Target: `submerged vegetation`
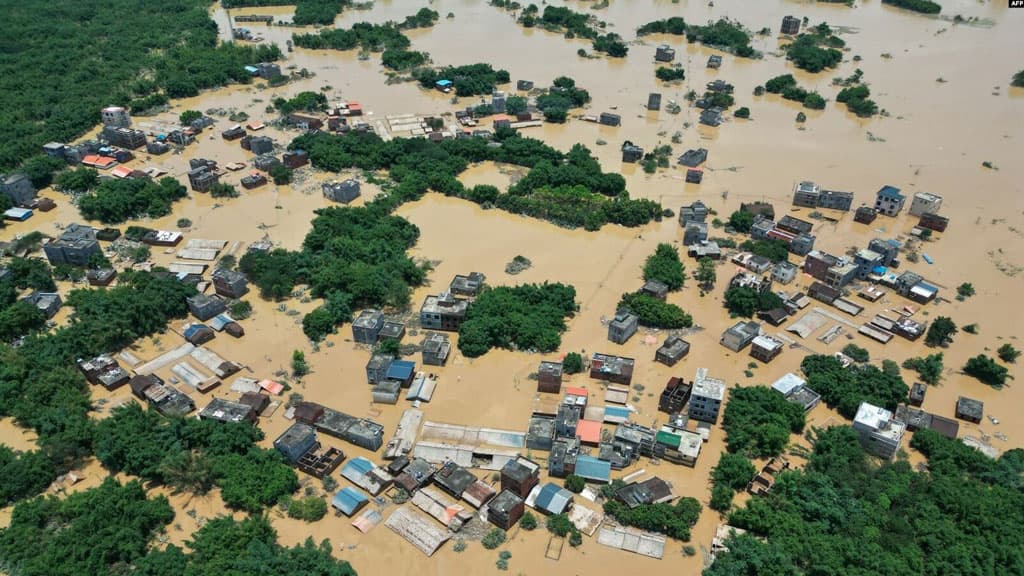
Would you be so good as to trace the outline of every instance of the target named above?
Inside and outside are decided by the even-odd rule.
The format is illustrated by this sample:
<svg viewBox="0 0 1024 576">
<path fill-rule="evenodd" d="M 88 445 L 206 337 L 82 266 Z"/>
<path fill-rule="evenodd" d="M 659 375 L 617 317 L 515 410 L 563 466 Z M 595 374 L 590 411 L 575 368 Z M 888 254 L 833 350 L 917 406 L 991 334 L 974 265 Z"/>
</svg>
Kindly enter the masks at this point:
<svg viewBox="0 0 1024 576">
<path fill-rule="evenodd" d="M 806 468 L 783 473 L 773 487 L 769 498 L 750 498 L 744 507 L 729 514 L 727 523 L 750 533 L 726 541 L 729 550 L 704 571 L 705 576 L 724 576 L 738 574 L 766 574 L 795 576 L 799 574 L 884 574 L 898 576 L 926 574 L 1013 573 L 1021 569 L 1020 551 L 1024 546 L 1024 488 L 1021 481 L 1024 451 L 1014 448 L 995 460 L 959 442 L 927 429 L 916 431 L 910 444 L 928 459 L 928 472 L 915 472 L 907 460 L 876 462 L 860 446 L 857 433 L 850 426 L 837 426 L 818 432 Z M 898 541 L 875 537 L 883 533 L 900 534 Z"/>
<path fill-rule="evenodd" d="M 836 48 L 845 47 L 845 42 L 833 34 L 831 29 L 825 22 L 816 27 L 808 29 L 805 33 L 799 35 L 795 41 L 785 46 L 787 58 L 793 62 L 796 67 L 813 73 L 819 72 L 827 68 L 834 68 L 842 61 L 842 52 Z"/>
<path fill-rule="evenodd" d="M 293 35 L 294 46 L 311 49 L 332 49 L 342 51 L 352 50 L 357 48 L 370 52 L 382 52 L 382 62 L 384 66 L 393 70 L 407 70 L 424 65 L 430 59 L 426 53 L 408 50 L 412 43 L 401 31 L 411 29 L 432 27 L 439 18 L 439 13 L 428 8 L 422 8 L 416 14 L 409 16 L 402 22 L 388 22 L 381 24 L 361 22 L 353 24 L 350 29 L 323 29 L 315 33 Z"/>
<path fill-rule="evenodd" d="M 811 109 L 825 109 L 826 101 L 816 92 L 810 92 L 803 88 L 797 85 L 796 79 L 790 74 L 785 74 L 773 78 L 767 81 L 764 86 L 765 91 L 772 93 L 779 94 L 785 99 L 802 103 L 804 107 Z"/>
<path fill-rule="evenodd" d="M 661 218 L 662 210 L 658 203 L 647 200 L 631 200 L 625 189 L 625 179 L 619 174 L 602 172 L 600 165 L 585 146 L 576 145 L 566 154 L 536 140 L 500 130 L 497 137 L 502 146 L 489 146 L 486 140 L 478 138 L 456 139 L 435 143 L 422 139 L 397 138 L 387 142 L 372 134 L 358 133 L 336 136 L 321 133 L 299 136 L 290 146 L 308 151 L 313 166 L 333 172 L 355 167 L 365 170 L 387 170 L 396 184 L 389 188 L 386 196 L 372 204 L 380 210 L 388 211 L 407 201 L 416 200 L 429 190 L 463 198 L 514 213 L 540 218 L 562 225 L 597 230 L 607 222 L 636 227 Z M 505 193 L 495 195 L 466 188 L 456 177 L 472 163 L 487 160 L 529 167 L 530 171 Z"/>
<path fill-rule="evenodd" d="M 930 0 L 882 0 L 882 4 L 887 4 L 913 11 L 928 14 L 937 14 L 941 12 L 943 6 Z"/>
<path fill-rule="evenodd" d="M 660 243 L 653 254 L 647 257 L 643 270 L 643 277 L 645 281 L 656 281 L 664 283 L 672 291 L 681 289 L 685 281 L 685 266 L 681 261 L 677 250 L 671 244 Z"/>
<path fill-rule="evenodd" d="M 575 288 L 569 285 L 544 283 L 540 285 L 530 284 L 512 287 L 485 288 L 468 309 L 465 320 L 460 327 L 458 346 L 463 355 L 470 358 L 481 356 L 492 348 L 531 350 L 550 352 L 557 350 L 561 343 L 561 335 L 566 329 L 565 319 L 574 315 L 577 309 Z"/>
<path fill-rule="evenodd" d="M 124 0 L 113 0 L 96 5 L 36 0 L 10 2 L 4 7 L 6 58 L 0 59 L 0 92 L 3 104 L 0 108 L 0 170 L 11 168 L 39 152 L 41 146 L 48 141 L 70 142 L 99 123 L 99 109 L 110 104 L 129 106 L 135 113 L 171 98 L 196 96 L 202 89 L 253 81 L 243 67 L 249 63 L 279 59 L 282 53 L 274 44 L 254 46 L 218 42 L 217 27 L 207 14 L 209 0 L 170 0 L 158 3 L 141 3 Z"/>
<path fill-rule="evenodd" d="M 750 44 L 750 35 L 741 24 L 723 18 L 704 26 L 700 26 L 691 24 L 686 26 L 686 34 L 689 42 L 700 42 L 708 46 L 730 51 L 737 56 L 751 58 L 756 57 L 757 53 Z"/>
<path fill-rule="evenodd" d="M 607 500 L 604 504 L 604 512 L 622 524 L 665 535 L 675 539 L 686 541 L 690 540 L 690 531 L 700 515 L 701 507 L 699 501 L 691 497 L 682 497 L 675 503 L 641 504 L 632 508 L 618 500 L 614 499 Z"/>
<path fill-rule="evenodd" d="M 802 432 L 805 424 L 805 417 L 803 406 L 788 400 L 773 389 L 763 386 L 737 387 L 730 392 L 730 399 L 726 405 L 722 425 L 727 433 L 727 445 L 730 452 L 739 453 L 752 458 L 765 458 L 781 454 L 789 442 L 790 434 L 798 434 Z M 752 474 L 746 477 L 747 482 L 752 478 Z"/>
<path fill-rule="evenodd" d="M 909 389 L 898 373 L 884 371 L 873 365 L 853 365 L 846 368 L 834 357 L 821 355 L 809 355 L 804 358 L 800 366 L 807 379 L 807 386 L 819 393 L 826 404 L 835 408 L 843 416 L 850 419 L 854 417 L 860 404 L 866 402 L 891 410 L 907 397 Z"/>
<path fill-rule="evenodd" d="M 686 31 L 686 25 L 684 19 L 680 17 L 671 17 L 666 19 L 649 22 L 643 25 L 637 29 L 637 35 L 641 36 L 658 33 L 678 35 L 679 36 L 685 35 Z"/>
<path fill-rule="evenodd" d="M 692 317 L 678 306 L 643 293 L 631 293 L 623 295 L 619 303 L 618 308 L 627 310 L 637 315 L 639 324 L 646 327 L 670 329 L 690 328 L 693 324 Z"/>
<path fill-rule="evenodd" d="M 566 38 L 581 38 L 591 40 L 595 51 L 605 53 L 612 57 L 625 57 L 628 53 L 628 47 L 619 35 L 614 33 L 601 34 L 607 24 L 589 15 L 577 12 L 565 7 L 545 5 L 543 12 L 534 4 L 530 4 L 522 12 L 518 21 L 523 27 L 530 28 L 539 26 L 549 31 L 563 33 Z"/>
</svg>

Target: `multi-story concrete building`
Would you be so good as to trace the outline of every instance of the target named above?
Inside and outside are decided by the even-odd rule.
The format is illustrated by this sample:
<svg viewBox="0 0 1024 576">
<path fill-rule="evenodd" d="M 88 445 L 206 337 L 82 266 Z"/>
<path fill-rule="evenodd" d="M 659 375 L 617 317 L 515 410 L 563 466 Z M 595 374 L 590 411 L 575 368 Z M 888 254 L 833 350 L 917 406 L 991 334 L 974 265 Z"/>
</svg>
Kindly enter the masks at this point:
<svg viewBox="0 0 1024 576">
<path fill-rule="evenodd" d="M 900 189 L 889 185 L 881 187 L 877 194 L 874 208 L 879 213 L 892 217 L 896 216 L 903 208 L 905 203 L 906 197 L 900 193 Z"/>
<path fill-rule="evenodd" d="M 26 174 L 20 173 L 14 173 L 7 175 L 0 175 L 0 191 L 9 198 L 15 206 L 31 206 L 36 197 L 37 193 L 35 188 Z"/>
<path fill-rule="evenodd" d="M 87 266 L 92 255 L 101 252 L 96 236 L 95 230 L 89 226 L 73 223 L 66 227 L 59 238 L 43 247 L 46 256 L 51 265 L 68 264 L 76 266 Z"/>
<path fill-rule="evenodd" d="M 795 35 L 799 34 L 801 23 L 801 19 L 790 15 L 788 15 L 783 18 L 780 29 L 781 33 L 787 35 Z"/>
<path fill-rule="evenodd" d="M 423 328 L 448 331 L 458 331 L 465 317 L 468 306 L 468 300 L 456 298 L 448 291 L 440 294 L 426 297 L 420 311 L 420 323 Z"/>
<path fill-rule="evenodd" d="M 941 207 L 943 199 L 942 196 L 927 192 L 918 192 L 914 194 L 909 212 L 913 216 L 921 216 L 927 213 L 937 214 Z"/>
<path fill-rule="evenodd" d="M 689 417 L 693 419 L 716 424 L 725 393 L 726 385 L 724 380 L 708 377 L 706 368 L 698 368 L 691 392 L 690 399 Z"/>
<path fill-rule="evenodd" d="M 125 108 L 117 106 L 109 106 L 101 110 L 101 120 L 104 126 L 122 127 L 126 128 L 131 126 L 131 118 L 129 113 Z"/>
<path fill-rule="evenodd" d="M 886 409 L 863 402 L 859 407 L 852 426 L 859 433 L 861 445 L 869 452 L 882 458 L 891 459 L 899 449 L 906 429 L 906 424 L 894 419 L 893 413 Z"/>
<path fill-rule="evenodd" d="M 638 330 L 638 318 L 636 315 L 624 310 L 620 310 L 616 314 L 615 318 L 609 323 L 608 330 L 608 339 L 613 342 L 619 344 L 624 344 Z"/>
</svg>

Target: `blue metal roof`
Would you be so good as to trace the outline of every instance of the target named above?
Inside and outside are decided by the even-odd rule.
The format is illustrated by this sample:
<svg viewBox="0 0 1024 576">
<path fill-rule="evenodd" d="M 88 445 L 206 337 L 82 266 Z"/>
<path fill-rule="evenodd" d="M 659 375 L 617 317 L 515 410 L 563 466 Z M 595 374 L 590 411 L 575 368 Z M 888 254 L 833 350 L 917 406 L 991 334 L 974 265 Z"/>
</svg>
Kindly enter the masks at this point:
<svg viewBox="0 0 1024 576">
<path fill-rule="evenodd" d="M 437 86 L 450 86 L 452 85 L 452 81 L 444 79 L 440 80 L 439 79 L 436 83 Z"/>
<path fill-rule="evenodd" d="M 559 514 L 565 511 L 572 499 L 572 493 L 567 490 L 552 483 L 547 483 L 541 489 L 535 502 L 537 508 L 553 514 Z"/>
<path fill-rule="evenodd" d="M 905 197 L 900 193 L 900 189 L 890 185 L 885 185 L 879 190 L 878 195 L 879 197 L 884 198 L 895 200 L 899 200 Z"/>
<path fill-rule="evenodd" d="M 187 327 L 184 332 L 184 337 L 187 339 L 191 338 L 196 332 L 202 329 L 209 329 L 203 324 L 196 323 L 198 324 L 193 324 Z"/>
<path fill-rule="evenodd" d="M 353 471 L 363 474 L 367 474 L 374 468 L 374 464 L 368 459 L 361 457 L 357 457 L 350 460 L 342 469 L 342 474 L 350 473 Z"/>
<path fill-rule="evenodd" d="M 254 73 L 258 71 L 258 68 L 254 66 L 248 65 L 244 67 L 245 70 L 250 73 Z"/>
<path fill-rule="evenodd" d="M 582 455 L 577 457 L 575 469 L 575 474 L 580 476 L 586 479 L 604 482 L 610 482 L 611 463 L 589 456 Z"/>
<path fill-rule="evenodd" d="M 885 274 L 887 270 L 885 267 L 881 266 L 877 266 L 872 269 L 872 273 L 879 275 L 884 275 Z"/>
<path fill-rule="evenodd" d="M 629 419 L 631 412 L 630 408 L 611 406 L 605 406 L 605 416 L 606 418 L 610 416 L 621 418 L 625 420 Z"/>
<path fill-rule="evenodd" d="M 415 368 L 415 363 L 410 361 L 396 360 L 390 366 L 386 374 L 386 379 L 392 379 L 405 380 L 411 377 Z"/>
<path fill-rule="evenodd" d="M 369 499 L 353 487 L 346 487 L 337 492 L 332 501 L 332 505 L 346 515 L 351 516 L 366 504 Z"/>
</svg>

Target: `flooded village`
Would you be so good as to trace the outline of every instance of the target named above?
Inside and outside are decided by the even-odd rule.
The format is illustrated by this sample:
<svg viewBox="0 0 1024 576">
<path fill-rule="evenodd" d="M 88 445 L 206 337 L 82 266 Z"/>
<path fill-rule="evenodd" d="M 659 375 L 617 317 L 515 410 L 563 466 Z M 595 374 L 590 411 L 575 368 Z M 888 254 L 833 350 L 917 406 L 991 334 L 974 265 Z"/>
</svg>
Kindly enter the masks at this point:
<svg viewBox="0 0 1024 576">
<path fill-rule="evenodd" d="M 362 574 L 508 570 L 518 574 L 647 570 L 699 575 L 727 548 L 728 516 L 712 508 L 715 469 L 729 445 L 723 419 L 735 391 L 762 386 L 799 407 L 807 422 L 778 455 L 751 457 L 755 471 L 732 499 L 733 508 L 770 494 L 778 475 L 805 467 L 816 429 L 850 426 L 870 455 L 927 470 L 927 458 L 909 445 L 916 430 L 931 429 L 994 457 L 1024 445 L 1018 365 L 997 359 L 998 348 L 1020 346 L 1018 296 L 1024 288 L 1024 169 L 1017 157 L 1024 137 L 1024 88 L 1008 86 L 1024 52 L 1024 13 L 997 2 L 946 0 L 941 16 L 926 16 L 875 1 L 846 4 L 781 2 L 564 2 L 570 9 L 603 21 L 629 48 L 617 59 L 592 50 L 591 41 L 519 23 L 523 12 L 480 1 L 436 0 L 424 5 L 380 0 L 339 13 L 334 27 L 401 21 L 425 5 L 441 15 L 432 26 L 402 32 L 437 66 L 487 63 L 511 77 L 489 94 L 459 97 L 448 77 L 427 86 L 382 66 L 380 53 L 296 47 L 292 36 L 317 30 L 290 25 L 294 6 L 211 7 L 222 40 L 279 45 L 283 60 L 249 63 L 253 83 L 206 90 L 143 117 L 116 105 L 96 111 L 97 127 L 77 141 L 47 144 L 45 154 L 98 170 L 101 179 L 175 179 L 188 189 L 165 216 L 108 224 L 83 217 L 78 196 L 5 176 L 3 191 L 15 199 L 0 239 L 13 255 L 45 259 L 52 266 L 84 266 L 99 251 L 112 263 L 76 280 L 58 280 L 56 292 L 24 292 L 56 328 L 75 321 L 68 297 L 75 288 L 115 286 L 126 270 L 164 270 L 196 288 L 187 318 L 172 318 L 165 331 L 81 362 L 97 421 L 133 401 L 168 416 L 255 424 L 264 434 L 259 446 L 276 450 L 299 473 L 299 495 L 324 499 L 328 514 L 309 523 L 276 506 L 266 512 L 283 545 L 330 539 L 332 554 Z M 566 153 L 581 143 L 607 173 L 622 175 L 629 199 L 655 201 L 660 212 L 643 225 L 568 225 L 431 190 L 393 209 L 420 232 L 407 254 L 427 271 L 404 307 L 360 308 L 317 343 L 304 334 L 304 319 L 326 302 L 307 284 L 271 299 L 236 265 L 246 254 L 302 250 L 319 209 L 365 207 L 397 188 L 387 170 L 319 169 L 314 152 L 288 146 L 306 135 L 371 133 L 385 141 L 481 139 L 498 148 L 507 129 Z M 460 331 L 481 295 L 497 287 L 544 283 L 572 286 L 576 304 L 554 351 L 494 348 L 472 357 L 460 350 Z M 856 403 L 853 417 L 826 401 L 801 363 L 809 356 L 834 357 L 843 367 L 891 360 L 911 391 L 897 408 Z M 176 515 L 155 546 L 185 545 L 205 523 L 221 515 L 245 516 L 225 506 L 219 487 L 198 495 L 153 485 L 148 492 L 168 496 Z M 727 18 L 746 27 L 759 58 L 747 58 L 669 33 L 636 34 L 643 24 L 676 16 L 693 25 Z M 782 47 L 823 21 L 844 43 L 839 64 L 816 73 L 796 68 Z M 687 538 L 630 525 L 610 512 L 690 499 L 697 505 Z M 502 196 L 530 174 L 532 166 L 485 159 L 455 175 L 464 187 L 494 186 Z M 561 122 L 549 121 L 536 104 L 563 75 L 591 98 Z M 644 325 L 642 312 L 619 306 L 633 294 L 679 307 L 693 320 L 673 329 Z M 861 118 L 835 99 L 854 73 L 867 81 L 881 113 Z M 65 495 L 99 486 L 110 473 L 93 457 L 48 490 Z M 666 244 L 686 269 L 681 289 L 645 275 L 645 263 Z M 828 101 L 816 110 L 763 89 L 768 80 L 787 74 Z M 960 369 L 983 353 L 1010 371 L 1004 386 L 990 386 Z M 2 418 L 2 442 L 17 451 L 36 448 L 35 432 Z M 942 381 L 925 384 L 905 360 L 943 353 Z M 284 112 L 273 104 L 307 92 L 324 96 L 323 109 Z M 957 322 L 952 342 L 926 346 L 927 333 L 940 316 Z M 36 251 L 17 242 L 35 230 L 46 236 Z M 666 83 L 655 75 L 660 66 L 685 73 Z M 235 186 L 237 197 L 210 194 L 221 183 Z M 525 98 L 526 111 L 505 111 L 511 97 Z M 545 519 L 568 518 L 561 530 L 545 529 Z M 729 94 L 736 104 L 719 108 L 715 94 Z M 0 511 L 0 526 L 12 522 L 10 505 Z"/>
</svg>

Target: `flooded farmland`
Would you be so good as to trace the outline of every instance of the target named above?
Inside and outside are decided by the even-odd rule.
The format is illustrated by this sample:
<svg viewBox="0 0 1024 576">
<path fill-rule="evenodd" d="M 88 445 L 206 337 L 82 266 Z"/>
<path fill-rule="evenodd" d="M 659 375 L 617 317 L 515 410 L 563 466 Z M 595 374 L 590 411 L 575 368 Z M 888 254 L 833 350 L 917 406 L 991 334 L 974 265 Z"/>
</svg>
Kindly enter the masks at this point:
<svg viewBox="0 0 1024 576">
<path fill-rule="evenodd" d="M 1018 160 L 1024 141 L 1024 89 L 1007 85 L 1024 56 L 1024 14 L 999 3 L 947 0 L 942 18 L 923 17 L 872 1 L 846 6 L 781 1 L 633 2 L 567 2 L 567 7 L 592 13 L 631 43 L 627 59 L 578 57 L 590 42 L 518 25 L 511 14 L 479 0 L 438 0 L 428 4 L 442 16 L 433 28 L 408 32 L 414 50 L 426 51 L 437 66 L 486 62 L 509 71 L 513 83 L 524 78 L 546 87 L 556 76 L 571 75 L 593 98 L 585 114 L 614 111 L 623 117 L 620 128 L 575 120 L 523 130 L 563 151 L 580 142 L 592 151 L 606 171 L 622 173 L 632 198 L 649 198 L 673 210 L 701 199 L 724 221 L 742 202 L 771 201 L 777 212 L 814 221 L 815 248 L 840 255 L 877 237 L 906 240 L 917 219 L 905 213 L 866 225 L 853 222 L 853 212 L 821 211 L 835 221 L 810 219 L 808 208 L 790 210 L 793 186 L 802 179 L 855 194 L 854 206 L 871 203 L 882 185 L 940 194 L 950 228 L 920 246 L 933 262 L 903 263 L 941 288 L 940 299 L 923 307 L 917 319 L 949 315 L 959 324 L 978 323 L 979 334 L 959 333 L 946 351 L 943 381 L 929 391 L 923 409 L 952 419 L 957 396 L 977 397 L 1000 422 L 960 423 L 960 436 L 987 437 L 999 451 L 1024 446 L 1024 424 L 1018 416 L 1024 393 L 1016 381 L 998 391 L 960 373 L 966 359 L 1009 342 L 1021 347 L 1017 329 L 1024 318 L 1017 299 L 1024 289 L 1024 167 Z M 694 316 L 690 354 L 672 369 L 652 360 L 666 333 L 643 329 L 623 346 L 610 343 L 605 323 L 623 294 L 640 288 L 642 263 L 660 242 L 682 247 L 682 231 L 675 217 L 636 228 L 608 225 L 596 232 L 571 230 L 431 192 L 397 211 L 422 231 L 411 256 L 435 263 L 427 284 L 412 294 L 413 312 L 425 296 L 444 290 L 455 273 L 483 272 L 491 286 L 560 281 L 575 286 L 580 310 L 569 322 L 559 352 L 547 355 L 497 350 L 470 360 L 453 348 L 432 401 L 422 406 L 426 420 L 524 431 L 538 394 L 532 376 L 539 362 L 569 353 L 610 353 L 638 359 L 630 401 L 637 424 L 664 423 L 657 409 L 659 391 L 672 375 L 690 380 L 701 366 L 732 387 L 771 383 L 787 372 L 796 372 L 805 353 L 835 353 L 851 341 L 869 350 L 873 360 L 901 360 L 928 353 L 923 343 L 896 338 L 885 346 L 856 334 L 856 327 L 828 344 L 811 337 L 748 374 L 747 352 L 733 353 L 718 344 L 721 333 L 735 322 L 723 308 L 722 294 L 737 265 L 719 262 L 717 288 L 704 295 L 693 280 L 667 298 Z M 267 379 L 289 369 L 292 350 L 303 350 L 313 372 L 290 386 L 306 399 L 381 423 L 390 438 L 407 403 L 374 405 L 364 370 L 370 349 L 353 342 L 348 324 L 314 348 L 302 334 L 301 317 L 319 303 L 302 297 L 275 303 L 261 300 L 254 289 L 246 298 L 255 309 L 240 340 L 221 335 L 206 346 L 245 367 L 241 376 Z M 480 102 L 421 89 L 415 82 L 389 83 L 376 53 L 362 60 L 357 53 L 295 49 L 282 64 L 314 74 L 280 87 L 232 86 L 174 102 L 167 113 L 134 119 L 138 128 L 159 133 L 185 110 L 225 110 L 270 123 L 269 102 L 309 90 L 362 103 L 369 122 L 395 114 L 442 115 Z M 517 574 L 600 573 L 647 570 L 686 575 L 700 573 L 720 516 L 709 508 L 709 474 L 725 446 L 724 432 L 715 425 L 695 468 L 641 460 L 613 478 L 643 469 L 670 482 L 676 495 L 696 497 L 705 506 L 690 541 L 698 553 L 687 557 L 680 542 L 669 540 L 662 561 L 608 548 L 587 537 L 580 548 L 565 546 L 558 561 L 546 557 L 549 533 L 515 528 L 508 534 L 509 570 Z M 224 240 L 240 257 L 246 244 L 265 239 L 288 250 L 299 249 L 315 210 L 331 204 L 320 193 L 321 182 L 349 177 L 364 179 L 362 203 L 380 190 L 358 171 L 337 175 L 304 167 L 290 186 L 268 185 L 227 200 L 192 193 L 163 218 L 130 223 L 175 230 L 179 219 L 189 219 L 185 237 Z M 493 573 L 497 553 L 472 542 L 460 553 L 449 543 L 430 559 L 382 525 L 363 535 L 342 515 L 307 524 L 274 511 L 270 514 L 284 544 L 329 538 L 337 555 L 363 574 Z M 787 13 L 839 27 L 847 46 L 840 67 L 814 75 L 798 70 L 780 54 L 777 27 Z M 741 59 L 671 35 L 635 36 L 637 26 L 674 15 L 697 23 L 729 16 L 755 31 L 767 26 L 774 33 L 753 38 L 762 59 Z M 184 181 L 190 158 L 247 163 L 252 155 L 218 134 L 234 123 L 225 116 L 182 154 L 137 158 L 128 167 L 157 167 Z M 702 184 L 687 184 L 679 166 L 647 175 L 638 164 L 622 164 L 620 146 L 626 139 L 647 148 L 671 143 L 674 158 L 691 147 L 710 150 Z M 685 94 L 719 78 L 735 85 L 736 106 L 750 107 L 751 119 L 730 118 L 716 129 L 698 124 L 698 109 L 686 106 Z M 204 497 L 173 496 L 177 516 L 167 534 L 169 542 L 183 544 L 204 519 L 226 512 L 215 491 Z M 795 123 L 800 107 L 775 95 L 753 96 L 754 87 L 785 72 L 829 100 L 827 107 Z M 847 77 L 859 67 L 884 115 L 860 119 L 836 102 L 832 77 Z M 50 234 L 82 219 L 64 194 L 45 189 L 58 208 L 0 230 L 2 241 L 35 229 Z M 422 4 L 378 0 L 370 10 L 345 10 L 335 26 L 404 19 Z M 504 189 L 525 171 L 485 162 L 459 175 L 466 185 L 491 184 Z M 654 78 L 654 49 L 663 42 L 675 47 L 687 79 L 668 85 Z M 183 343 L 175 323 L 166 334 L 138 342 L 131 352 L 145 361 Z M 283 407 L 260 421 L 266 447 L 291 424 Z M 94 388 L 98 419 L 132 396 L 126 388 L 110 394 Z M 0 423 L 5 445 L 31 449 L 34 438 L 4 419 Z M 296 27 L 248 24 L 255 33 L 284 47 Z M 852 322 L 910 303 L 891 291 Z M 650 91 L 683 105 L 680 114 L 645 110 Z M 822 404 L 809 415 L 810 425 L 849 424 Z M 566 380 L 603 400 L 603 385 L 580 373 Z M 299 132 L 272 125 L 263 130 L 282 149 Z M 258 13 L 288 20 L 293 8 L 232 9 L 231 14 Z M 193 394 L 200 408 L 213 397 L 236 398 L 227 383 L 207 394 Z M 327 438 L 349 456 L 379 460 L 381 455 Z M 505 272 L 505 265 L 520 254 L 533 264 L 515 277 Z M 104 472 L 95 462 L 86 467 L 87 480 L 69 489 L 95 485 Z M 978 295 L 955 301 L 955 286 L 971 281 Z M 154 264 L 170 264 L 177 249 L 152 251 Z M 801 273 L 786 291 L 805 290 L 814 280 Z M 212 15 L 225 34 L 230 15 L 216 6 Z M 711 54 L 724 56 L 719 70 L 704 67 Z M 319 482 L 300 474 L 313 491 L 324 492 Z M 246 170 L 221 179 L 236 185 Z M 423 335 L 408 334 L 405 343 L 418 343 Z M 977 21 L 955 24 L 955 14 Z M 770 334 L 796 335 L 765 326 Z M 381 504 L 386 517 L 396 506 Z M 491 472 L 473 471 L 490 482 Z M 697 262 L 684 258 L 690 272 Z"/>
</svg>

